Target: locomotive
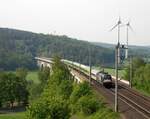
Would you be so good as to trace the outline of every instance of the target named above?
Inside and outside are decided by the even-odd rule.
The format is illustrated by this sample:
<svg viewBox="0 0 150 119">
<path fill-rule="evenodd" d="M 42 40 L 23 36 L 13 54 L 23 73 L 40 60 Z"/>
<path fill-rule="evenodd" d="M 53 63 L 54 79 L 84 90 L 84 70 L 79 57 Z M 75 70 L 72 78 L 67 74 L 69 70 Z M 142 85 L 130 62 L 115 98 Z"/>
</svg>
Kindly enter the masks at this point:
<svg viewBox="0 0 150 119">
<path fill-rule="evenodd" d="M 101 83 L 103 86 L 107 87 L 111 87 L 112 85 L 112 79 L 111 75 L 106 72 L 102 71 L 96 73 L 96 78 L 97 82 Z"/>
</svg>

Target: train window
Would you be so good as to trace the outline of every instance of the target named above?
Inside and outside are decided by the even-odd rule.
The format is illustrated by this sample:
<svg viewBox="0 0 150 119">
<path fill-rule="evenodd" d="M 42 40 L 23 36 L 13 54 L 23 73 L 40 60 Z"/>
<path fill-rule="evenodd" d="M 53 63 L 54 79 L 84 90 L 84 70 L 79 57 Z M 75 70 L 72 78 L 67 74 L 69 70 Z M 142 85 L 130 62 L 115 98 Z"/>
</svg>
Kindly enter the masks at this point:
<svg viewBox="0 0 150 119">
<path fill-rule="evenodd" d="M 104 79 L 111 79 L 111 76 L 110 75 L 106 75 L 105 74 Z"/>
</svg>

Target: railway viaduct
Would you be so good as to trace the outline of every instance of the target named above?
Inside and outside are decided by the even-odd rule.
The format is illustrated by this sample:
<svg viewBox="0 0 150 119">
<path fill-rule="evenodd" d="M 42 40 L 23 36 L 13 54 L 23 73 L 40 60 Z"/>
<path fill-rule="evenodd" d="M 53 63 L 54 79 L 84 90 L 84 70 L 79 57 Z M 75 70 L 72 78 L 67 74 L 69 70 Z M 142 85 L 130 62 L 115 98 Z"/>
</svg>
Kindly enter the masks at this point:
<svg viewBox="0 0 150 119">
<path fill-rule="evenodd" d="M 42 68 L 45 67 L 50 67 L 48 68 L 52 69 L 52 65 L 53 61 L 52 63 L 52 58 L 39 57 L 35 57 L 35 58 L 37 62 L 38 67 Z"/>
<path fill-rule="evenodd" d="M 37 62 L 38 67 L 41 69 L 45 67 L 49 67 L 50 71 L 52 70 L 52 65 L 53 63 L 52 58 L 40 57 L 35 57 L 35 58 Z M 75 73 L 71 71 L 72 76 L 74 77 L 74 81 L 78 83 L 80 83 L 84 81 L 80 79 Z"/>
<path fill-rule="evenodd" d="M 128 83 L 129 82 L 121 81 L 120 79 L 119 84 L 119 89 L 118 87 L 119 92 L 118 95 L 119 96 L 118 100 L 119 104 L 119 111 L 121 114 L 122 119 L 150 119 L 150 110 L 149 112 L 150 106 L 150 98 L 144 95 L 133 89 L 129 88 Z M 99 85 L 96 81 L 97 80 L 92 80 L 92 87 L 97 90 L 100 94 L 104 96 L 107 101 L 106 101 L 112 108 L 113 110 L 114 104 L 114 98 L 113 98 L 115 94 L 114 89 L 113 87 L 109 89 L 105 88 L 104 87 Z M 52 66 L 53 62 L 51 58 L 39 57 L 35 57 L 36 61 L 37 59 L 37 64 L 40 68 L 45 67 L 49 67 L 51 71 L 52 70 Z M 76 71 L 70 70 L 71 73 L 74 78 L 74 81 L 78 83 L 82 82 L 84 78 L 85 79 L 88 80 L 88 76 L 83 75 L 83 74 Z M 115 80 L 115 77 L 114 78 Z"/>
</svg>

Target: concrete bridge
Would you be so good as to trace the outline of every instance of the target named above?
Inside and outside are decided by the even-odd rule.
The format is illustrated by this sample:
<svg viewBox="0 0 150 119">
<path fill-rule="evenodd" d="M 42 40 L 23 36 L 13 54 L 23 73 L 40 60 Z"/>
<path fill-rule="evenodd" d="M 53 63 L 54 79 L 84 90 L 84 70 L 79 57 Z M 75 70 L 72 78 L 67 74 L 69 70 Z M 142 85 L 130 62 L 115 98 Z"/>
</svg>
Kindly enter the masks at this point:
<svg viewBox="0 0 150 119">
<path fill-rule="evenodd" d="M 39 68 L 48 67 L 51 69 L 52 69 L 52 62 L 53 64 L 52 58 L 39 57 L 35 57 L 36 61 L 37 59 L 37 64 Z"/>
<path fill-rule="evenodd" d="M 35 57 L 35 58 L 37 62 L 38 67 L 41 69 L 45 68 L 43 67 L 48 67 L 50 70 L 51 72 L 52 68 L 52 64 L 53 64 L 52 58 L 40 57 Z M 80 83 L 84 81 L 82 80 L 74 73 L 72 73 L 74 72 L 70 70 L 70 72 L 73 77 L 75 82 Z M 63 59 L 62 61 L 64 61 Z"/>
</svg>

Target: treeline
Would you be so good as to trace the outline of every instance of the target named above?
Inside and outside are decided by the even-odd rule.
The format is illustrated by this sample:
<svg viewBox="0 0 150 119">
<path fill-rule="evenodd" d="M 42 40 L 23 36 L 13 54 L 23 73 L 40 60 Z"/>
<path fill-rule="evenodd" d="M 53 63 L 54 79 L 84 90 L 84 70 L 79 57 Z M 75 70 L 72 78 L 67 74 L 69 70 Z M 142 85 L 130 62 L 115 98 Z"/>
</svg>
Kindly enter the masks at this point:
<svg viewBox="0 0 150 119">
<path fill-rule="evenodd" d="M 61 56 L 63 58 L 74 61 L 83 63 L 84 64 L 88 64 L 89 54 L 89 50 L 91 50 L 92 64 L 95 65 L 113 65 L 114 61 L 114 51 L 109 49 L 98 46 L 96 46 L 88 42 L 82 41 L 64 36 L 48 35 L 42 34 L 38 34 L 30 32 L 16 30 L 14 29 L 0 28 L 0 70 L 13 70 L 17 68 L 18 67 L 25 67 L 29 69 L 35 69 L 36 67 L 36 63 L 34 59 L 35 56 L 51 57 L 56 54 Z"/>
<path fill-rule="evenodd" d="M 133 58 L 132 65 L 132 75 L 133 77 L 132 82 L 132 86 L 140 90 L 146 94 L 150 96 L 150 63 L 147 63 L 144 59 L 140 58 Z M 126 69 L 125 78 L 125 79 L 129 80 L 130 78 L 130 66 L 128 65 Z"/>
<path fill-rule="evenodd" d="M 27 74 L 27 70 L 22 68 L 18 68 L 15 73 L 13 72 L 0 72 L 0 108 L 3 107 L 9 107 L 13 108 L 15 103 L 15 106 L 25 105 L 24 106 L 28 104 L 28 100 L 29 92 L 27 88 L 28 83 L 26 79 Z"/>
<path fill-rule="evenodd" d="M 130 45 L 128 46 L 129 50 L 128 48 L 129 52 L 128 52 L 130 57 L 130 55 L 137 57 L 142 57 L 146 59 L 149 59 L 150 57 L 150 46 L 142 46 Z M 93 42 L 94 45 L 100 46 L 106 48 L 110 48 L 108 49 L 114 50 L 114 49 L 116 45 L 116 44 L 103 43 L 99 42 Z"/>
<path fill-rule="evenodd" d="M 19 107 L 21 106 L 25 108 L 25 107 L 35 99 L 39 97 L 43 91 L 44 88 L 47 83 L 48 78 L 49 80 L 50 73 L 50 69 L 47 67 L 42 70 L 39 70 L 37 73 L 38 76 L 37 79 L 31 80 L 29 80 L 27 76 L 28 74 L 28 70 L 24 68 L 17 68 L 16 71 L 0 71 L 0 109 L 7 108 L 14 109 L 15 107 Z M 34 83 L 36 82 L 33 80 L 38 80 L 38 83 Z"/>
<path fill-rule="evenodd" d="M 41 75 L 41 80 L 42 80 L 47 83 L 44 83 L 43 91 L 40 95 L 39 97 L 32 101 L 27 111 L 27 119 L 69 119 L 72 115 L 76 115 L 76 117 L 79 113 L 90 119 L 115 119 L 119 118 L 118 114 L 107 108 L 105 106 L 102 100 L 98 99 L 89 85 L 88 81 L 77 85 L 73 82 L 73 78 L 70 73 L 70 72 L 65 64 L 61 63 L 59 58 L 55 58 L 53 68 L 52 66 L 53 72 L 50 76 L 47 72 L 48 71 L 47 69 L 43 69 L 43 71 L 38 75 Z M 42 77 L 45 75 L 42 76 L 43 73 L 47 74 L 46 77 Z"/>
</svg>

